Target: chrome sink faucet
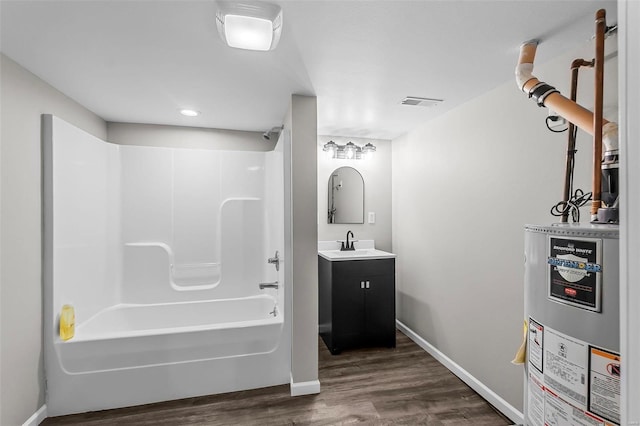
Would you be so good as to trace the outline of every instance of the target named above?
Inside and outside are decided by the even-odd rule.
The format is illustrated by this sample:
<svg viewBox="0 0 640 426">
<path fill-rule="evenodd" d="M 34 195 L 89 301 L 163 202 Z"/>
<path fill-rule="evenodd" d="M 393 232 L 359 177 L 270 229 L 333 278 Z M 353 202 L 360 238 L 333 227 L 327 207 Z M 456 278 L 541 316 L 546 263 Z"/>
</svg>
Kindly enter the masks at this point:
<svg viewBox="0 0 640 426">
<path fill-rule="evenodd" d="M 355 250 L 353 243 L 353 239 L 350 244 L 349 237 L 350 234 L 352 239 L 354 236 L 353 231 L 349 230 L 346 235 L 346 245 L 344 241 L 341 242 L 341 251 L 350 251 Z"/>
</svg>

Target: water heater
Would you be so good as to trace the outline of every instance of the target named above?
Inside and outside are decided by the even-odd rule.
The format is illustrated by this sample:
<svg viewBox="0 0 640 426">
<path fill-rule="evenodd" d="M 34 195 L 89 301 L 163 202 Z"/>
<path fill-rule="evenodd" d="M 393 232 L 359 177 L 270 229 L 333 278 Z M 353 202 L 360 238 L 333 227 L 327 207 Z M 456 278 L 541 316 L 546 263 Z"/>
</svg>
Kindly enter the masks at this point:
<svg viewBox="0 0 640 426">
<path fill-rule="evenodd" d="M 563 223 L 549 226 L 526 225 L 525 230 L 525 294 L 526 344 L 524 418 L 527 426 L 617 426 L 620 422 L 620 374 L 621 368 L 619 326 L 619 233 L 617 225 L 596 225 Z"/>
</svg>

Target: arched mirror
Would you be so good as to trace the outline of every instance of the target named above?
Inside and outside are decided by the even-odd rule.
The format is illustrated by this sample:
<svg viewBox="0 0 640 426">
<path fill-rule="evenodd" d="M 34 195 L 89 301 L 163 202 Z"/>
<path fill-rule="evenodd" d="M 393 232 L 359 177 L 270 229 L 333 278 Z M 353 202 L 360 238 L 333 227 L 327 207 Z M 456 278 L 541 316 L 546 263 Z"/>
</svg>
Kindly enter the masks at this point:
<svg viewBox="0 0 640 426">
<path fill-rule="evenodd" d="M 364 223 L 364 182 L 360 173 L 355 169 L 351 167 L 340 167 L 330 175 L 328 183 L 328 224 L 360 224 Z"/>
</svg>

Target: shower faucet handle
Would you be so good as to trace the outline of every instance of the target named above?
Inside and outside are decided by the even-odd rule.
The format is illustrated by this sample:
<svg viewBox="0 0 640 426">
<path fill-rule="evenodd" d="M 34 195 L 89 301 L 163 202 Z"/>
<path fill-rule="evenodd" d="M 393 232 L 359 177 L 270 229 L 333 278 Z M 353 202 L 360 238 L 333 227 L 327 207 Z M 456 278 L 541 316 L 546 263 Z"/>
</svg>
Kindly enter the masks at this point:
<svg viewBox="0 0 640 426">
<path fill-rule="evenodd" d="M 268 258 L 268 261 L 267 259 L 268 264 L 274 264 L 277 272 L 278 270 L 279 272 L 279 264 L 280 262 L 279 253 L 276 249 L 275 256 L 271 258 Z"/>
</svg>

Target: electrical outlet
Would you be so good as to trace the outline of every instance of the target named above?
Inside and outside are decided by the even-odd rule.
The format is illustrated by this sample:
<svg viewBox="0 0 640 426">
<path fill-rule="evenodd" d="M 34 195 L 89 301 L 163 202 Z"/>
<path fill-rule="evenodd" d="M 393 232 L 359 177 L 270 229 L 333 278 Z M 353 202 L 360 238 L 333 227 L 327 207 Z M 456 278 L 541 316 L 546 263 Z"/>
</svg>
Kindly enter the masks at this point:
<svg viewBox="0 0 640 426">
<path fill-rule="evenodd" d="M 371 224 L 375 224 L 375 212 L 368 212 L 368 223 Z"/>
</svg>

